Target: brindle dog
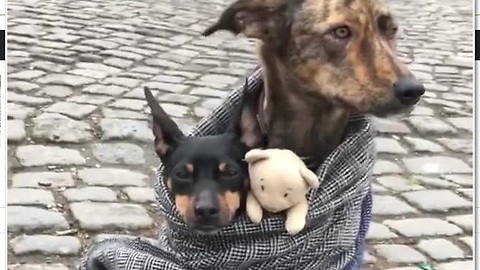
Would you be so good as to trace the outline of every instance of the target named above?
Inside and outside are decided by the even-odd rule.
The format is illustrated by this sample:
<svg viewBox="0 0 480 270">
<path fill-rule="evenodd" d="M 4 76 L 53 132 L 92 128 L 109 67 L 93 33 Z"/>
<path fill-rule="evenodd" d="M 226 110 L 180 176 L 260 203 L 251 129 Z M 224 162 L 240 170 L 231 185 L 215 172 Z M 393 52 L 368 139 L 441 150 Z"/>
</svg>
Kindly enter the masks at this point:
<svg viewBox="0 0 480 270">
<path fill-rule="evenodd" d="M 416 104 L 425 91 L 424 87 L 401 62 L 396 55 L 396 46 L 397 22 L 387 6 L 378 0 L 238 0 L 227 8 L 216 22 L 204 32 L 205 37 L 219 30 L 225 30 L 259 40 L 259 55 L 263 64 L 265 87 L 265 101 L 263 121 L 268 131 L 269 147 L 289 148 L 300 156 L 308 158 L 309 167 L 317 167 L 340 142 L 349 116 L 355 112 L 372 114 L 381 117 L 408 111 Z"/>
</svg>

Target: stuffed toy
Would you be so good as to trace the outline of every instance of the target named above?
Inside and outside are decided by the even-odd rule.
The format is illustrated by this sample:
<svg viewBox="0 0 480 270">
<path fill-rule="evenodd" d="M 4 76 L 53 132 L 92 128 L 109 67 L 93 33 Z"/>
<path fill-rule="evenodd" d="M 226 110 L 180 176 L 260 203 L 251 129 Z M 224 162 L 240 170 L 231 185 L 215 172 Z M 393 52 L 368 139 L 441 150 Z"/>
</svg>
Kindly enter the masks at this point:
<svg viewBox="0 0 480 270">
<path fill-rule="evenodd" d="M 263 217 L 263 210 L 273 213 L 277 213 L 282 211 L 286 211 L 286 218 L 285 227 L 287 232 L 292 235 L 301 231 L 306 224 L 307 213 L 308 209 L 308 202 L 306 196 L 310 189 L 317 189 L 319 186 L 319 181 L 315 173 L 308 169 L 303 160 L 290 150 L 286 149 L 253 149 L 246 153 L 245 159 L 249 167 L 250 183 L 251 189 L 247 195 L 246 210 L 248 217 L 255 223 L 260 223 Z"/>
</svg>

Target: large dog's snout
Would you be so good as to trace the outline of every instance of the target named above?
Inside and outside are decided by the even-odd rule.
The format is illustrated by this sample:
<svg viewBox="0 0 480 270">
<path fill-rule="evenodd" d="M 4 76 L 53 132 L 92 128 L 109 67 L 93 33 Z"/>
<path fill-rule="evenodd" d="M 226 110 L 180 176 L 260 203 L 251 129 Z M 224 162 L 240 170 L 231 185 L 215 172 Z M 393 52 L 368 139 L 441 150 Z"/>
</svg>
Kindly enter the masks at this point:
<svg viewBox="0 0 480 270">
<path fill-rule="evenodd" d="M 419 98 L 425 93 L 425 89 L 422 83 L 417 79 L 410 77 L 405 77 L 399 79 L 393 86 L 394 93 L 396 97 L 402 105 L 406 105 L 408 106 L 413 105 L 418 102 Z"/>
<path fill-rule="evenodd" d="M 199 195 L 196 199 L 194 209 L 194 213 L 197 218 L 204 219 L 210 219 L 218 217 L 220 213 L 220 209 L 218 201 L 215 198 L 210 192 L 204 191 L 199 194 Z"/>
</svg>

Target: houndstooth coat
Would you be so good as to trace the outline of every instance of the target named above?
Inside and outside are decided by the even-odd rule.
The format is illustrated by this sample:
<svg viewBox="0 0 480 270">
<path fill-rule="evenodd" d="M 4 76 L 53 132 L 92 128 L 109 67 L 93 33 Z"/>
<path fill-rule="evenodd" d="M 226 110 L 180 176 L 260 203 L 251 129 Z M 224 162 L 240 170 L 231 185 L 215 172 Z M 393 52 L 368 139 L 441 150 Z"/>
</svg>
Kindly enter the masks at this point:
<svg viewBox="0 0 480 270">
<path fill-rule="evenodd" d="M 361 268 L 365 238 L 371 218 L 372 197 L 371 190 L 371 174 L 375 156 L 373 140 L 374 132 L 369 118 L 365 116 L 355 115 L 348 122 L 345 139 L 329 156 L 316 172 L 321 182 L 320 188 L 309 195 L 308 227 L 298 235 L 290 236 L 284 231 L 284 216 L 275 215 L 265 218 L 260 225 L 254 224 L 244 215 L 217 234 L 208 236 L 195 234 L 188 229 L 178 214 L 173 200 L 168 194 L 167 189 L 159 174 L 155 186 L 155 190 L 160 212 L 165 218 L 166 223 L 160 228 L 158 241 L 153 243 L 140 238 L 135 239 L 115 238 L 102 241 L 92 247 L 78 266 L 79 270 L 89 269 L 88 265 L 99 263 L 106 267 L 96 269 L 127 270 L 139 269 L 148 270 L 247 270 L 267 269 L 290 270 L 356 270 Z M 193 131 L 191 135 L 200 136 L 220 133 L 224 131 L 233 107 L 237 104 L 243 92 L 243 87 L 238 87 L 226 101 L 209 116 L 202 120 Z M 257 69 L 248 79 L 248 91 L 258 91 L 262 84 L 261 70 Z"/>
</svg>

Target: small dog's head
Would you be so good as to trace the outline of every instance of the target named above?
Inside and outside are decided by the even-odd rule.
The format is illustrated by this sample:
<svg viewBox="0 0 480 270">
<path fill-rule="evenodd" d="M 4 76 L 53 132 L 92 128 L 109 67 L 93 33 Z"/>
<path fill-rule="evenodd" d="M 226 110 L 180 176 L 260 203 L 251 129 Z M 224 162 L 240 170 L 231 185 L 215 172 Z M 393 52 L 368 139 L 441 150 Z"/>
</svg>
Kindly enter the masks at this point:
<svg viewBox="0 0 480 270">
<path fill-rule="evenodd" d="M 163 175 L 167 186 L 174 199 L 177 209 L 187 225 L 195 231 L 205 233 L 212 233 L 229 224 L 235 217 L 239 210 L 243 207 L 249 185 L 247 164 L 243 161 L 246 151 L 261 145 L 261 133 L 257 121 L 254 107 L 257 94 L 246 93 L 236 116 L 234 116 L 226 133 L 219 135 L 200 137 L 185 136 L 175 123 L 159 105 L 148 88 L 144 88 L 145 96 L 153 118 L 152 128 L 155 139 L 154 144 L 155 150 L 164 165 Z"/>
<path fill-rule="evenodd" d="M 291 72 L 308 91 L 327 100 L 335 102 L 349 110 L 383 116 L 408 110 L 416 104 L 425 91 L 422 83 L 416 79 L 396 55 L 396 35 L 398 26 L 388 7 L 379 0 L 237 0 L 224 11 L 216 23 L 203 32 L 207 36 L 219 30 L 227 30 L 235 34 L 243 33 L 248 37 L 258 39 L 276 56 L 276 63 L 283 65 L 283 69 Z"/>
</svg>

